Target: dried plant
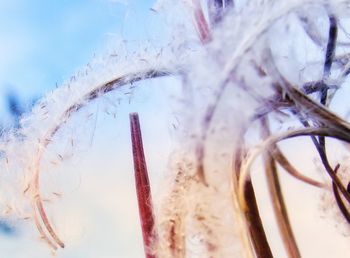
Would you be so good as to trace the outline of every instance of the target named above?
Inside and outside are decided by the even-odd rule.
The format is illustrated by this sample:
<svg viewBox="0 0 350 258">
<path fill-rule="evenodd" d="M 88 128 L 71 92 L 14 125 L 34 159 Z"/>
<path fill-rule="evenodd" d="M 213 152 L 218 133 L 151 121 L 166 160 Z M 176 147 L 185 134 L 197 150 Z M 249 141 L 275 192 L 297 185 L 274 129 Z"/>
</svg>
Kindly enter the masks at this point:
<svg viewBox="0 0 350 258">
<path fill-rule="evenodd" d="M 275 257 L 260 211 L 254 176 L 251 172 L 258 157 L 262 157 L 261 166 L 266 173 L 267 185 L 279 233 L 288 257 L 303 257 L 294 233 L 279 173 L 286 172 L 300 182 L 333 194 L 333 200 L 342 216 L 344 227 L 349 228 L 350 218 L 350 199 L 349 182 L 345 182 L 342 162 L 331 162 L 326 142 L 329 137 L 346 144 L 350 143 L 350 125 L 345 116 L 335 112 L 333 103 L 338 91 L 347 84 L 350 71 L 349 38 L 347 19 L 350 13 L 350 3 L 344 0 L 294 0 L 290 1 L 258 0 L 237 1 L 227 0 L 209 0 L 207 8 L 203 8 L 203 1 L 195 0 L 180 3 L 168 0 L 159 2 L 159 10 L 172 12 L 178 8 L 188 8 L 190 17 L 184 17 L 180 22 L 186 32 L 163 49 L 151 54 L 147 50 L 129 58 L 126 63 L 111 56 L 88 67 L 86 74 L 80 74 L 39 102 L 30 114 L 22 118 L 20 128 L 3 136 L 1 143 L 2 156 L 1 166 L 13 170 L 16 176 L 25 178 L 25 183 L 18 184 L 11 192 L 21 200 L 18 206 L 10 208 L 20 214 L 26 214 L 28 207 L 26 200 L 30 201 L 31 215 L 43 239 L 53 248 L 64 247 L 63 241 L 57 236 L 46 215 L 40 190 L 40 165 L 49 146 L 59 132 L 75 114 L 94 100 L 107 93 L 143 80 L 169 76 L 180 78 L 183 85 L 183 92 L 179 99 L 181 111 L 182 133 L 178 140 L 181 146 L 170 160 L 170 172 L 164 183 L 168 188 L 153 206 L 141 138 L 141 133 L 137 115 L 130 114 L 136 184 L 146 257 Z M 312 178 L 299 171 L 280 145 L 282 141 L 296 137 L 310 138 L 323 167 L 324 180 Z M 0 174 L 0 188 L 6 190 L 6 178 Z M 11 199 L 3 198 L 0 207 L 7 206 Z M 194 30 L 198 33 L 198 39 L 193 39 Z M 18 146 L 24 146 L 20 152 Z"/>
</svg>

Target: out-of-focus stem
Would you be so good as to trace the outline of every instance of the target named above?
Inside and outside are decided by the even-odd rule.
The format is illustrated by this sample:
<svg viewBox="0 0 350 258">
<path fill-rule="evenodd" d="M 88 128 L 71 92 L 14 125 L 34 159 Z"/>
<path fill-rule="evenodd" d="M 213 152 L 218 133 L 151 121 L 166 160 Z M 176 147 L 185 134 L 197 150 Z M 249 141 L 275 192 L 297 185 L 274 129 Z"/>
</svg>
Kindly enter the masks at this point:
<svg viewBox="0 0 350 258">
<path fill-rule="evenodd" d="M 201 42 L 204 44 L 211 40 L 211 35 L 208 24 L 205 17 L 199 0 L 192 0 L 192 1 L 194 8 L 194 19 L 197 31 Z"/>
<path fill-rule="evenodd" d="M 268 186 L 273 208 L 282 239 L 287 253 L 289 258 L 296 258 L 301 257 L 290 223 L 281 188 L 277 171 L 276 163 L 275 161 L 269 152 L 265 152 L 263 156 L 265 167 L 267 179 Z M 267 122 L 265 118 L 261 119 L 262 127 L 262 135 L 265 139 L 270 136 L 270 134 Z"/>
<path fill-rule="evenodd" d="M 215 25 L 222 21 L 224 15 L 227 11 L 230 8 L 234 6 L 234 4 L 233 0 L 208 0 L 208 7 L 209 17 L 211 24 L 211 25 Z"/>
<path fill-rule="evenodd" d="M 157 258 L 150 250 L 153 244 L 156 239 L 156 234 L 154 230 L 154 219 L 150 185 L 148 175 L 144 153 L 142 139 L 141 131 L 139 122 L 139 118 L 137 113 L 130 113 L 130 119 L 131 135 L 134 166 L 136 187 L 141 225 L 144 244 L 145 254 L 145 258 Z"/>
<path fill-rule="evenodd" d="M 65 245 L 59 238 L 56 234 L 54 230 L 50 224 L 43 206 L 41 200 L 40 202 L 38 198 L 36 203 L 38 210 L 38 211 L 42 219 L 43 223 L 45 226 L 50 235 L 58 245 L 62 248 L 66 247 L 65 246 Z"/>
<path fill-rule="evenodd" d="M 208 6 L 209 18 L 212 26 L 220 22 L 222 18 L 223 14 L 224 6 L 223 0 L 208 0 Z"/>
</svg>

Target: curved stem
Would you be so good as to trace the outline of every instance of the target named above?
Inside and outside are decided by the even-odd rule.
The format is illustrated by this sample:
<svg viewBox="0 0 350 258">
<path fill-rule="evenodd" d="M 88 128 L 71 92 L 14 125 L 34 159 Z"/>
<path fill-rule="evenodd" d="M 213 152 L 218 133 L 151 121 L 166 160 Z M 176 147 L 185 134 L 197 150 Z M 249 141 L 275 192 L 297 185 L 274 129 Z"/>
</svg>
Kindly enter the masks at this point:
<svg viewBox="0 0 350 258">
<path fill-rule="evenodd" d="M 248 227 L 250 238 L 254 248 L 255 253 L 258 258 L 268 258 L 273 257 L 266 235 L 260 215 L 253 184 L 250 177 L 249 176 L 244 187 L 244 195 L 247 205 L 247 209 L 243 213 Z M 236 145 L 239 146 L 236 150 L 236 154 L 234 158 L 234 171 L 232 176 L 235 188 L 237 189 L 237 182 L 239 178 L 239 172 L 241 169 L 241 162 L 243 158 L 243 151 L 241 146 L 243 146 L 243 139 L 244 139 L 243 135 L 246 130 L 244 126 L 240 134 L 242 137 L 238 137 L 239 141 Z M 237 196 L 233 197 L 237 199 Z"/>
<path fill-rule="evenodd" d="M 301 181 L 310 185 L 321 188 L 325 188 L 327 186 L 326 185 L 313 179 L 306 176 L 299 172 L 288 160 L 283 154 L 278 147 L 279 146 L 274 146 L 270 149 L 270 153 L 274 159 L 275 160 L 292 176 Z"/>
<path fill-rule="evenodd" d="M 333 128 L 325 127 L 320 127 L 316 128 L 305 128 L 293 130 L 277 135 L 269 137 L 262 143 L 261 147 L 249 155 L 246 159 L 242 166 L 239 180 L 238 184 L 238 191 L 239 199 L 240 203 L 245 210 L 247 206 L 244 196 L 244 189 L 245 181 L 249 178 L 250 172 L 250 168 L 252 164 L 259 155 L 278 143 L 283 140 L 303 136 L 312 136 L 310 135 L 319 136 L 326 136 L 350 143 L 350 135 L 344 134 L 344 132 L 338 130 Z M 347 191 L 341 183 L 339 178 L 335 175 L 334 182 L 339 182 L 342 187 Z M 343 192 L 342 188 L 339 188 Z"/>
<path fill-rule="evenodd" d="M 40 234 L 42 239 L 55 251 L 57 250 L 57 246 L 55 242 L 54 244 L 48 237 L 39 221 L 37 214 L 36 207 L 32 207 L 34 211 L 34 221 L 37 228 Z"/>
<path fill-rule="evenodd" d="M 168 69 L 144 69 L 142 70 L 130 73 L 120 76 L 96 87 L 86 94 L 77 102 L 73 104 L 64 111 L 58 123 L 52 128 L 48 130 L 46 134 L 42 137 L 42 141 L 38 153 L 35 158 L 33 170 L 33 182 L 32 186 L 33 198 L 33 207 L 39 210 L 39 215 L 45 227 L 57 245 L 63 248 L 64 244 L 57 236 L 50 223 L 47 217 L 42 200 L 40 192 L 40 164 L 45 150 L 50 143 L 51 140 L 61 127 L 62 125 L 66 123 L 73 114 L 95 99 L 105 94 L 128 84 L 152 78 L 157 78 L 174 74 Z M 46 234 L 43 234 L 43 230 L 39 228 L 36 222 L 38 229 L 44 239 L 48 242 L 50 242 Z M 35 217 L 37 213 L 34 210 Z"/>
<path fill-rule="evenodd" d="M 273 158 L 269 152 L 264 152 L 263 157 L 267 179 L 268 186 L 273 208 L 282 239 L 286 250 L 288 255 L 288 257 L 295 258 L 301 257 L 290 223 L 288 214 L 283 195 L 280 183 L 275 160 Z M 270 131 L 267 122 L 266 118 L 261 119 L 262 133 L 263 138 L 268 138 L 270 135 Z"/>
<path fill-rule="evenodd" d="M 327 153 L 326 155 L 325 144 L 324 146 L 325 141 L 321 142 L 321 143 L 317 141 L 317 138 L 313 135 L 311 135 L 311 138 L 319 154 L 322 163 L 326 171 L 330 177 L 332 181 L 332 184 L 335 184 L 340 190 L 343 195 L 346 199 L 349 204 L 350 202 L 350 194 L 347 190 L 343 185 L 341 181 L 336 174 L 336 172 L 331 166 L 328 160 Z M 309 123 L 301 118 L 300 119 L 301 122 L 305 127 L 310 128 L 310 127 Z M 323 137 L 324 139 L 324 136 L 319 136 L 319 138 Z M 324 143 L 323 144 L 323 145 L 320 144 Z"/>
<path fill-rule="evenodd" d="M 42 200 L 38 197 L 36 201 L 36 206 L 42 219 L 43 223 L 45 226 L 47 230 L 55 242 L 62 248 L 66 247 L 65 246 L 64 244 L 59 238 L 56 234 L 48 220 L 46 213 L 44 209 Z"/>
</svg>

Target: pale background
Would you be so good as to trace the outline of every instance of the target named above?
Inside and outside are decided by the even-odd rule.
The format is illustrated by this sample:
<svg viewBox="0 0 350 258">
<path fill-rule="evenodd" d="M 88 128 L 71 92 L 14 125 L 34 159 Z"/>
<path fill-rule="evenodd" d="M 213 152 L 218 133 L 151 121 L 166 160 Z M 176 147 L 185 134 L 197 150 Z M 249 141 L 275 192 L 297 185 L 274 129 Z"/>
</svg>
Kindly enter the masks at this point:
<svg viewBox="0 0 350 258">
<path fill-rule="evenodd" d="M 160 180 L 166 172 L 168 155 L 173 147 L 172 139 L 174 133 L 172 123 L 176 123 L 176 118 L 166 99 L 178 85 L 174 80 L 158 80 L 157 82 L 141 85 L 134 93 L 132 98 L 125 101 L 118 110 L 116 118 L 105 113 L 103 101 L 98 101 L 90 107 L 97 113 L 93 126 L 86 131 L 86 136 L 80 136 L 85 144 L 80 155 L 64 165 L 54 169 L 53 184 L 64 192 L 63 197 L 49 205 L 50 217 L 68 247 L 56 253 L 58 258 L 85 258 L 144 257 L 134 187 L 128 116 L 129 112 L 138 111 L 140 115 L 149 170 L 154 194 L 161 190 Z M 48 1 L 0 0 L 0 105 L 2 109 L 0 120 L 3 126 L 14 123 L 8 111 L 7 96 L 13 93 L 26 106 L 46 92 L 60 85 L 76 71 L 97 55 L 112 47 L 114 43 L 126 39 L 135 49 L 139 41 L 151 39 L 155 42 L 162 42 L 161 32 L 164 26 L 157 14 L 150 10 L 153 4 L 152 0 L 110 1 L 106 0 Z M 332 220 L 323 220 L 317 190 L 312 190 L 285 176 L 282 181 L 286 184 L 286 191 L 292 193 L 286 196 L 293 219 L 293 223 L 304 257 L 348 257 L 350 253 L 349 243 L 346 238 L 336 237 L 342 233 L 336 229 L 337 223 Z M 12 228 L 0 227 L 0 258 L 43 258 L 50 257 L 50 252 L 47 246 L 39 241 L 34 225 L 29 223 L 9 222 Z M 273 249 L 278 257 L 285 257 L 281 243 L 278 239 L 269 206 L 262 207 L 267 225 L 267 231 L 271 236 Z M 300 165 L 306 167 L 311 166 L 313 156 L 296 151 L 294 155 Z M 258 168 L 255 173 L 257 182 L 264 182 Z M 260 189 L 262 199 L 267 197 L 262 183 Z M 290 145 L 297 150 L 301 147 L 295 143 Z"/>
</svg>

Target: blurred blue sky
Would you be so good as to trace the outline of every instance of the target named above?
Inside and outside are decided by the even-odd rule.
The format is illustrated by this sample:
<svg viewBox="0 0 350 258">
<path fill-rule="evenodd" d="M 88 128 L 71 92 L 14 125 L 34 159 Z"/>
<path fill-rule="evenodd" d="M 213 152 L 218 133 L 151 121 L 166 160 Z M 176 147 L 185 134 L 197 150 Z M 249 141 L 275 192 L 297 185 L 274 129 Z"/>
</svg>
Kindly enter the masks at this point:
<svg viewBox="0 0 350 258">
<path fill-rule="evenodd" d="M 0 0 L 0 109 L 0 127 L 11 125 L 8 104 L 10 97 L 16 97 L 21 103 L 29 102 L 41 97 L 47 92 L 60 85 L 78 70 L 89 62 L 96 55 L 102 55 L 105 51 L 125 40 L 136 46 L 138 41 L 149 40 L 161 44 L 159 30 L 162 26 L 156 13 L 150 10 L 155 0 L 76 0 L 72 1 L 64 0 L 55 1 L 33 0 Z M 139 257 L 143 253 L 134 188 L 133 177 L 129 152 L 121 148 L 108 149 L 108 154 L 114 156 L 101 155 L 101 149 L 106 150 L 106 143 L 99 139 L 99 134 L 109 145 L 112 138 L 116 144 L 126 144 L 119 139 L 129 139 L 127 115 L 122 124 L 112 120 L 113 125 L 126 125 L 124 130 L 113 127 L 115 136 L 105 137 L 106 131 L 99 132 L 99 126 L 94 127 L 96 142 L 101 144 L 91 150 L 93 158 L 84 159 L 93 162 L 85 167 L 64 166 L 62 175 L 79 175 L 82 170 L 86 178 L 76 198 L 70 194 L 66 200 L 72 202 L 73 214 L 85 214 L 79 217 L 79 221 L 73 221 L 69 215 L 69 205 L 65 203 L 63 216 L 59 216 L 67 225 L 69 231 L 77 225 L 83 229 L 76 233 L 79 245 L 66 235 L 67 247 L 58 257 L 82 257 L 86 258 L 95 257 L 97 252 L 101 257 Z M 26 227 L 19 225 L 0 220 L 0 258 L 49 257 L 48 247 L 37 240 L 38 233 L 31 224 Z M 165 163 L 166 152 L 151 149 L 150 153 L 154 153 L 158 156 L 154 160 L 154 164 Z M 129 176 L 128 182 L 102 175 L 109 175 Z M 108 158 L 116 163 L 103 162 L 106 167 L 101 168 L 101 163 L 96 157 Z M 94 211 L 100 206 L 104 208 L 100 215 Z M 116 173 L 117 166 L 119 170 L 126 173 Z M 143 103 L 143 109 L 147 109 L 147 105 Z M 104 120 L 103 128 L 108 123 Z M 128 168 L 120 169 L 121 165 Z M 105 186 L 109 181 L 110 187 Z M 166 128 L 161 131 L 167 133 Z M 79 202 L 79 209 L 75 206 Z M 157 132 L 158 139 L 161 133 Z M 152 169 L 152 163 L 148 166 Z M 99 177 L 95 176 L 99 171 Z"/>
<path fill-rule="evenodd" d="M 149 27 L 150 16 L 155 15 L 150 9 L 154 0 L 78 0 L 72 1 L 66 0 L 54 1 L 34 0 L 30 1 L 22 0 L 0 0 L 0 106 L 2 110 L 6 109 L 4 98 L 10 91 L 16 93 L 22 101 L 30 101 L 43 95 L 44 92 L 59 85 L 81 67 L 89 62 L 95 54 L 101 53 L 107 44 L 119 37 L 130 41 L 144 39 L 149 36 Z M 2 122 L 6 115 L 2 113 Z"/>
</svg>

